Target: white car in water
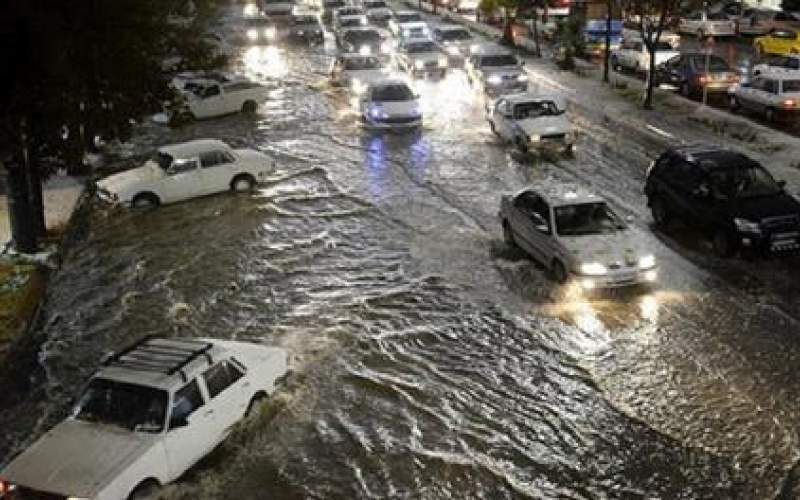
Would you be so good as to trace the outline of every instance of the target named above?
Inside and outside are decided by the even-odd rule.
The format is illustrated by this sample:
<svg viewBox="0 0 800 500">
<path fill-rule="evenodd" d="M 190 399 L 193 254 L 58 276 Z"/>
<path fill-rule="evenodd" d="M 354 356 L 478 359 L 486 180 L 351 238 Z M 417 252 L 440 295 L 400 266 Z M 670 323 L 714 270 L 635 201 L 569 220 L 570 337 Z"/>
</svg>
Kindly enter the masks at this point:
<svg viewBox="0 0 800 500">
<path fill-rule="evenodd" d="M 249 149 L 234 149 L 222 141 L 210 139 L 202 139 L 179 144 L 164 146 L 158 149 L 154 159 L 146 162 L 143 166 L 109 176 L 97 182 L 98 196 L 108 202 L 136 208 L 152 207 L 230 190 L 238 192 L 250 191 L 260 182 L 264 181 L 275 169 L 274 162 L 261 152 Z"/>
<path fill-rule="evenodd" d="M 525 92 L 528 87 L 528 77 L 523 68 L 523 63 L 513 54 L 506 50 L 496 50 L 490 49 L 486 50 L 479 49 L 465 60 L 464 67 L 469 84 L 480 89 L 487 95 L 494 96 L 503 94 Z"/>
<path fill-rule="evenodd" d="M 443 53 L 449 57 L 451 61 L 456 61 L 463 63 L 464 59 L 470 55 L 473 51 L 477 50 L 478 46 L 471 33 L 465 28 L 459 25 L 441 25 L 433 28 L 432 38 Z"/>
<path fill-rule="evenodd" d="M 191 86 L 185 86 L 177 101 L 170 110 L 171 120 L 176 123 L 187 123 L 197 119 L 207 119 L 240 112 L 247 113 L 255 113 L 260 105 L 268 99 L 269 89 L 257 82 L 241 77 L 229 81 L 207 80 L 196 79 L 191 81 Z"/>
<path fill-rule="evenodd" d="M 374 56 L 365 56 L 358 54 L 344 54 L 336 57 L 332 64 L 330 73 L 331 83 L 336 86 L 346 87 L 351 89 L 355 94 L 363 94 L 366 90 L 369 84 L 386 79 L 390 74 L 390 70 L 385 61 L 378 57 Z"/>
<path fill-rule="evenodd" d="M 422 122 L 422 115 L 419 105 L 419 97 L 404 80 L 387 79 L 369 84 L 359 99 L 359 112 L 366 127 L 380 129 L 403 128 L 412 128 L 419 127 Z"/>
<path fill-rule="evenodd" d="M 677 31 L 680 33 L 685 33 L 695 35 L 699 38 L 712 37 L 732 37 L 736 35 L 736 23 L 728 19 L 725 15 L 720 13 L 714 14 L 710 14 L 703 11 L 701 11 L 680 19 Z"/>
<path fill-rule="evenodd" d="M 635 230 L 630 228 L 601 198 L 579 188 L 557 184 L 549 186 L 528 187 L 512 195 L 502 196 L 499 215 L 505 241 L 510 245 L 518 247 L 543 264 L 557 282 L 565 283 L 573 277 L 584 290 L 615 288 L 653 283 L 657 278 L 657 268 L 655 256 Z"/>
<path fill-rule="evenodd" d="M 283 349 L 239 342 L 210 339 L 176 339 L 146 337 L 133 346 L 106 360 L 101 368 L 90 380 L 71 415 L 53 428 L 12 460 L 0 473 L 0 497 L 4 491 L 12 499 L 116 500 L 154 498 L 159 487 L 176 480 L 226 438 L 235 424 L 252 411 L 257 410 L 259 402 L 273 393 L 276 385 L 287 372 L 287 352 Z"/>
<path fill-rule="evenodd" d="M 447 71 L 449 63 L 447 56 L 442 53 L 434 42 L 430 40 L 406 40 L 399 45 L 393 55 L 395 64 L 397 68 L 406 72 L 414 77 L 420 76 L 433 75 L 444 77 Z"/>
<path fill-rule="evenodd" d="M 567 118 L 562 100 L 554 97 L 523 93 L 504 96 L 496 100 L 487 110 L 487 119 L 493 132 L 506 142 L 515 145 L 521 152 L 526 153 L 533 149 L 558 149 L 571 154 L 576 138 L 576 131 Z"/>
</svg>

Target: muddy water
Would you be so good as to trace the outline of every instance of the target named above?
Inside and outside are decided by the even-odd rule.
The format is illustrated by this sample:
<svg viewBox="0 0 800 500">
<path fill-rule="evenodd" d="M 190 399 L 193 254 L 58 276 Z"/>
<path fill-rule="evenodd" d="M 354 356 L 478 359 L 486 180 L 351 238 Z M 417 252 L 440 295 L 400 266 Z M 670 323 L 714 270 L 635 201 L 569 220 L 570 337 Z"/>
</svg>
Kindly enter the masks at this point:
<svg viewBox="0 0 800 500">
<path fill-rule="evenodd" d="M 178 498 L 760 498 L 772 495 L 796 452 L 796 321 L 784 304 L 794 301 L 794 288 L 759 294 L 760 300 L 719 276 L 742 268 L 708 260 L 697 247 L 651 233 L 640 190 L 643 169 L 651 152 L 577 116 L 583 134 L 576 158 L 533 161 L 518 158 L 496 141 L 482 120 L 484 103 L 472 93 L 458 70 L 442 81 L 420 83 L 426 124 L 421 133 L 374 135 L 361 130 L 345 95 L 324 82 L 330 58 L 324 50 L 254 48 L 243 52 L 243 68 L 274 88 L 257 118 L 229 117 L 172 131 L 148 125 L 139 137 L 142 147 L 200 137 L 219 137 L 235 145 L 259 148 L 275 157 L 279 171 L 253 196 L 221 195 L 144 213 L 93 211 L 81 240 L 65 256 L 63 268 L 53 276 L 33 355 L 22 349 L 18 360 L 0 375 L 7 390 L 0 398 L 0 456 L 10 456 L 60 418 L 102 354 L 146 334 L 232 338 L 286 346 L 292 353 L 293 376 L 275 404 L 278 415 L 251 423 L 165 494 Z M 661 261 L 663 282 L 657 290 L 590 299 L 552 287 L 539 267 L 502 243 L 495 219 L 499 194 L 546 177 L 589 183 L 608 197 L 623 214 L 631 214 Z"/>
</svg>

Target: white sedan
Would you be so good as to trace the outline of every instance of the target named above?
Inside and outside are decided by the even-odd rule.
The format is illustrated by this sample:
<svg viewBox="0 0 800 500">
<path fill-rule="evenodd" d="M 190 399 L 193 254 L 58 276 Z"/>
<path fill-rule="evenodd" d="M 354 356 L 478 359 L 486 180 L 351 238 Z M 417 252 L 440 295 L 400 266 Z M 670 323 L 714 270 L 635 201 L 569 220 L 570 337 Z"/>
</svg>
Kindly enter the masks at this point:
<svg viewBox="0 0 800 500">
<path fill-rule="evenodd" d="M 422 122 L 422 116 L 419 106 L 419 96 L 409 87 L 407 83 L 401 80 L 389 79 L 369 84 L 359 100 L 359 111 L 365 126 L 378 129 L 405 128 L 415 128 L 420 126 Z"/>
<path fill-rule="evenodd" d="M 565 115 L 564 107 L 557 98 L 526 93 L 508 95 L 500 98 L 487 108 L 487 119 L 493 132 L 508 143 L 516 145 L 520 152 L 526 153 L 531 149 L 561 149 L 568 154 L 572 152 L 576 136 L 576 131 Z"/>
<path fill-rule="evenodd" d="M 344 54 L 336 57 L 333 62 L 330 73 L 331 83 L 336 86 L 347 87 L 357 94 L 362 94 L 370 83 L 385 79 L 389 76 L 390 70 L 385 61 L 375 56 L 365 56 L 358 54 Z"/>
<path fill-rule="evenodd" d="M 261 152 L 249 149 L 234 149 L 222 141 L 210 139 L 203 139 L 159 148 L 154 158 L 139 167 L 107 177 L 97 182 L 98 196 L 109 202 L 139 208 L 152 207 L 225 191 L 245 192 L 253 189 L 257 183 L 264 181 L 275 168 L 274 162 Z"/>
</svg>

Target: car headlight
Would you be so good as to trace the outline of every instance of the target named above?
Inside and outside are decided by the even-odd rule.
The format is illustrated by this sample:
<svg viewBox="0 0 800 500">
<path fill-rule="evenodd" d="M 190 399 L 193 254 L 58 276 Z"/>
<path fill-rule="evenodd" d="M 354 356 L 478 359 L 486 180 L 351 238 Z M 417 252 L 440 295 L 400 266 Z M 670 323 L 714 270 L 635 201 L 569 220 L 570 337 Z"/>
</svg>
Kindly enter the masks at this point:
<svg viewBox="0 0 800 500">
<path fill-rule="evenodd" d="M 361 94 L 365 92 L 366 88 L 366 85 L 358 79 L 354 78 L 352 81 L 351 85 L 353 92 L 357 94 Z"/>
<path fill-rule="evenodd" d="M 761 231 L 760 224 L 757 222 L 750 221 L 746 219 L 736 218 L 733 220 L 738 231 L 742 232 L 755 233 L 760 233 Z"/>
<path fill-rule="evenodd" d="M 456 56 L 460 55 L 460 50 L 458 46 L 450 45 L 452 46 L 448 46 L 446 50 L 448 54 L 452 56 Z"/>
<path fill-rule="evenodd" d="M 8 481 L 4 480 L 0 477 L 0 498 L 4 497 L 8 493 L 10 493 L 16 489 L 16 485 Z"/>
<path fill-rule="evenodd" d="M 638 268 L 644 270 L 649 269 L 655 267 L 656 263 L 655 255 L 650 254 L 640 257 L 638 261 Z"/>
<path fill-rule="evenodd" d="M 524 74 L 521 74 L 517 76 L 517 81 L 520 82 L 527 82 L 528 80 L 528 76 Z"/>
<path fill-rule="evenodd" d="M 377 119 L 384 119 L 388 116 L 386 112 L 381 109 L 377 107 L 373 106 L 372 108 L 371 106 L 369 113 L 372 118 Z"/>
<path fill-rule="evenodd" d="M 502 80 L 500 76 L 498 75 L 492 75 L 487 78 L 487 82 L 492 85 L 497 85 L 501 84 Z"/>
<path fill-rule="evenodd" d="M 470 52 L 473 53 L 477 52 L 479 50 L 479 46 L 478 44 L 474 44 L 470 46 Z"/>
<path fill-rule="evenodd" d="M 381 45 L 381 51 L 383 54 L 387 54 L 391 52 L 391 44 L 388 42 L 383 42 Z"/>
<path fill-rule="evenodd" d="M 247 31 L 247 37 L 252 41 L 256 40 L 258 37 L 258 33 L 255 29 L 251 29 Z"/>
<path fill-rule="evenodd" d="M 540 135 L 536 134 L 531 135 L 527 136 L 528 140 L 528 142 L 539 142 L 541 138 Z"/>
<path fill-rule="evenodd" d="M 265 35 L 268 39 L 272 40 L 276 38 L 277 34 L 277 32 L 276 28 L 272 27 L 265 29 Z"/>
<path fill-rule="evenodd" d="M 417 60 L 414 65 L 416 69 L 423 69 L 425 65 L 424 62 L 425 61 Z"/>
<path fill-rule="evenodd" d="M 359 49 L 359 54 L 365 56 L 370 55 L 372 51 L 371 47 L 367 45 L 362 45 Z"/>
<path fill-rule="evenodd" d="M 368 19 L 364 17 L 362 17 L 361 20 L 361 24 L 363 25 L 367 25 L 368 23 Z"/>
<path fill-rule="evenodd" d="M 448 59 L 445 57 L 440 57 L 438 61 L 438 63 L 439 67 L 444 68 L 448 66 Z"/>
<path fill-rule="evenodd" d="M 586 275 L 603 275 L 607 273 L 607 268 L 603 264 L 596 262 L 586 263 L 581 264 L 580 269 L 581 274 Z"/>
</svg>

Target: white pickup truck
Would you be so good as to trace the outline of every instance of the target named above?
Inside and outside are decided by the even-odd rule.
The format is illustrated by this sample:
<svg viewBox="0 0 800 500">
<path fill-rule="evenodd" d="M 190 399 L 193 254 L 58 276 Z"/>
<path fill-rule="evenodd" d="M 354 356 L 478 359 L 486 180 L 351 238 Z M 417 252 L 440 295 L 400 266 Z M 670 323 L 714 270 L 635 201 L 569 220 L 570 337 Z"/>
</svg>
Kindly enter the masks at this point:
<svg viewBox="0 0 800 500">
<path fill-rule="evenodd" d="M 283 349 L 247 343 L 212 339 L 173 339 L 158 337 L 146 337 L 134 345 L 106 360 L 101 368 L 90 380 L 71 415 L 14 458 L 0 473 L 0 497 L 15 499 L 132 500 L 156 497 L 158 487 L 176 480 L 226 438 L 236 423 L 258 407 L 259 402 L 273 393 L 276 385 L 287 372 L 287 352 Z"/>
<path fill-rule="evenodd" d="M 174 124 L 191 122 L 196 119 L 206 119 L 239 112 L 254 113 L 260 104 L 268 99 L 268 88 L 258 83 L 241 77 L 231 81 L 225 82 L 211 79 L 205 80 L 193 80 L 191 89 L 181 92 L 179 100 L 170 112 L 170 122 Z"/>
</svg>

